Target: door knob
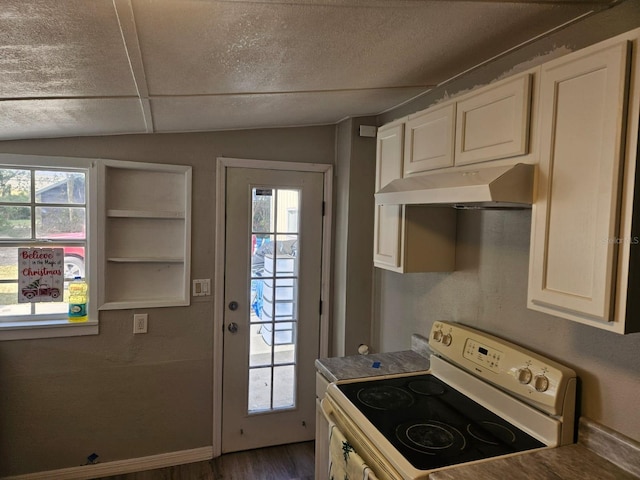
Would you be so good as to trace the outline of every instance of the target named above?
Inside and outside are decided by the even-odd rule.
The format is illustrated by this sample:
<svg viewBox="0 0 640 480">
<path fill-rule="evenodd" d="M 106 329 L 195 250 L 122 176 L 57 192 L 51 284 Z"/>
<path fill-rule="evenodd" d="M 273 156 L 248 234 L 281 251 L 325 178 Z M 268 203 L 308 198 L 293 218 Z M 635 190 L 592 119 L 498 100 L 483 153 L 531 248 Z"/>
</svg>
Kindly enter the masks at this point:
<svg viewBox="0 0 640 480">
<path fill-rule="evenodd" d="M 238 327 L 237 323 L 233 322 L 231 322 L 227 327 L 229 332 L 234 334 L 237 333 L 238 329 Z"/>
</svg>

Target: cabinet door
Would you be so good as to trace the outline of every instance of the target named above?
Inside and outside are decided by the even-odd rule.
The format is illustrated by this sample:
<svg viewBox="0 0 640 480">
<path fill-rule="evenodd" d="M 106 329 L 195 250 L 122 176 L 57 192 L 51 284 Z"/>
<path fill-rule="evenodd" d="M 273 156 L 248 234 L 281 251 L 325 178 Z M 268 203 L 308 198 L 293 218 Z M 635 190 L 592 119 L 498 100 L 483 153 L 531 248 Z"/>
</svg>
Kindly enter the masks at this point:
<svg viewBox="0 0 640 480">
<path fill-rule="evenodd" d="M 405 176 L 414 173 L 440 168 L 454 166 L 454 139 L 455 117 L 455 103 L 444 106 L 430 109 L 414 117 L 410 117 L 406 124 L 405 134 L 404 166 L 403 171 Z"/>
<path fill-rule="evenodd" d="M 618 242 L 618 216 L 624 131 L 624 116 L 628 86 L 629 47 L 626 41 L 610 47 L 580 52 L 543 65 L 541 75 L 540 121 L 541 129 L 538 189 L 533 215 L 528 302 L 530 308 L 566 318 L 587 322 L 611 320 L 614 290 L 616 246 Z"/>
<path fill-rule="evenodd" d="M 527 154 L 528 149 L 531 89 L 531 75 L 527 74 L 485 89 L 479 93 L 457 103 L 455 165 L 462 165 Z"/>
<path fill-rule="evenodd" d="M 400 251 L 401 239 L 402 207 L 398 205 L 376 205 L 374 220 L 374 265 L 383 268 L 398 269 L 401 264 Z M 376 177 L 375 192 L 391 181 L 402 177 L 403 141 L 403 124 L 380 129 L 377 136 L 376 165 Z"/>
</svg>

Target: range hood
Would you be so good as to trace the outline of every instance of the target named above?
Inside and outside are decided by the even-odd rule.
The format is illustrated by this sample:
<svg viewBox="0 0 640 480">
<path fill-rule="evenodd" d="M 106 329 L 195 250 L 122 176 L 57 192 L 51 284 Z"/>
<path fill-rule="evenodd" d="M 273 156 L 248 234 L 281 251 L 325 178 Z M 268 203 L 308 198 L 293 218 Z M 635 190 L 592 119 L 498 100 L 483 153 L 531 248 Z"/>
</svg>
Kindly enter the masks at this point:
<svg viewBox="0 0 640 480">
<path fill-rule="evenodd" d="M 470 170 L 425 174 L 394 180 L 375 193 L 375 203 L 379 205 L 447 205 L 459 208 L 530 208 L 533 200 L 534 165 L 524 164 L 496 167 L 484 167 Z"/>
</svg>

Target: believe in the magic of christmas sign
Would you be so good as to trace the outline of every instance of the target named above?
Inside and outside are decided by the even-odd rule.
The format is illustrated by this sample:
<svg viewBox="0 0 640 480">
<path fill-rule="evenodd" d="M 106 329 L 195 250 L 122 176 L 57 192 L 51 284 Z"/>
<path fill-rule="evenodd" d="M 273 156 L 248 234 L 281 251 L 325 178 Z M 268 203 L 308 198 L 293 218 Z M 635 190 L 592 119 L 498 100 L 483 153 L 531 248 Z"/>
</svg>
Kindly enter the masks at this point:
<svg viewBox="0 0 640 480">
<path fill-rule="evenodd" d="M 18 303 L 41 302 L 62 302 L 64 289 L 64 253 L 62 248 L 18 248 L 18 255 L 18 299 Z"/>
</svg>

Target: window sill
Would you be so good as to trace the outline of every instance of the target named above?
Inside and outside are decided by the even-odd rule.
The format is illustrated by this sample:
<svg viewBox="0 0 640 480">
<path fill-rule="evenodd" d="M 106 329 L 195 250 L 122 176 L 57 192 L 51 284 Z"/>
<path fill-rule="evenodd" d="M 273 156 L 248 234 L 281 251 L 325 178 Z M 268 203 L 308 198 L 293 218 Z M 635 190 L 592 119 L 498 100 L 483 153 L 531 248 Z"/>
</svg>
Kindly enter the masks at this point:
<svg viewBox="0 0 640 480">
<path fill-rule="evenodd" d="M 72 323 L 65 319 L 63 320 L 53 320 L 33 322 L 6 322 L 0 323 L 0 341 L 9 340 L 51 338 L 90 335 L 95 335 L 99 333 L 98 325 L 98 321 L 89 321 L 76 323 Z"/>
</svg>

